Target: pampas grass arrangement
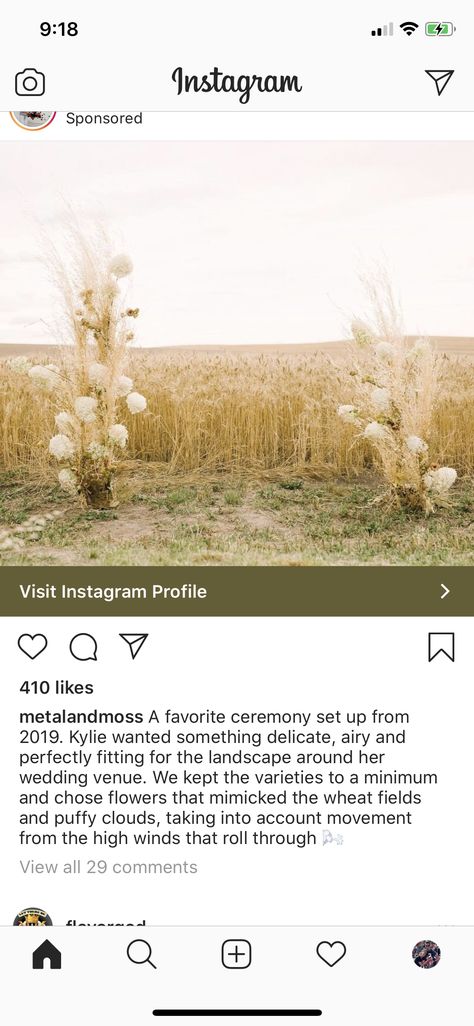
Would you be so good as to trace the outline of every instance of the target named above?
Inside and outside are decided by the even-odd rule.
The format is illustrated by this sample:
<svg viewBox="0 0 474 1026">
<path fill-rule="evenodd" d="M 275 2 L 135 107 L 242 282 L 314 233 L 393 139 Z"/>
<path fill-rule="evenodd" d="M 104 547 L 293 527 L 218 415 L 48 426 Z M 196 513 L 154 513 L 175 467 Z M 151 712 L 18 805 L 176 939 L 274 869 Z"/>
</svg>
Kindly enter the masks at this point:
<svg viewBox="0 0 474 1026">
<path fill-rule="evenodd" d="M 143 412 L 148 404 L 145 397 L 134 389 L 132 380 L 125 372 L 129 345 L 134 337 L 131 322 L 138 317 L 140 311 L 127 305 L 123 283 L 133 271 L 132 261 L 127 254 L 113 255 L 107 237 L 100 231 L 88 239 L 72 227 L 66 262 L 56 251 L 52 260 L 62 301 L 66 334 L 65 342 L 72 343 L 72 358 L 63 364 L 33 365 L 27 372 L 30 378 L 44 394 L 44 399 L 54 418 L 56 430 L 49 442 L 49 453 L 59 466 L 58 479 L 64 491 L 81 495 L 88 506 L 101 510 L 116 505 L 114 482 L 116 466 L 128 444 L 128 430 L 122 419 L 125 408 L 134 416 Z"/>
<path fill-rule="evenodd" d="M 387 274 L 383 271 L 374 277 L 364 280 L 371 306 L 371 314 L 368 319 L 354 321 L 352 328 L 352 351 L 346 367 L 347 391 L 352 401 L 339 405 L 337 412 L 342 421 L 353 426 L 355 434 L 364 438 L 375 451 L 378 463 L 388 487 L 387 497 L 391 503 L 428 514 L 445 499 L 457 476 L 455 468 L 436 465 L 431 454 L 435 412 L 441 393 L 441 359 L 427 339 L 422 338 L 410 343 L 404 333 L 401 313 Z"/>
</svg>

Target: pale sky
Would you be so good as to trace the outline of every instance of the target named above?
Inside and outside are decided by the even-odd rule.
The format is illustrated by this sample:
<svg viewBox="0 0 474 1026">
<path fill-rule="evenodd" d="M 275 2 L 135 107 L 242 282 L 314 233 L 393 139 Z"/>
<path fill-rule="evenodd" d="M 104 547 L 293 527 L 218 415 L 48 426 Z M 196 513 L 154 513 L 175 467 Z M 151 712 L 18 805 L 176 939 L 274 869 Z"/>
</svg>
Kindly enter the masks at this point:
<svg viewBox="0 0 474 1026">
<path fill-rule="evenodd" d="M 363 313 L 365 307 L 357 274 L 377 261 L 387 264 L 403 301 L 408 334 L 474 335 L 474 143 L 470 142 L 327 142 L 51 142 L 36 138 L 0 144 L 0 342 L 56 341 L 45 325 L 55 320 L 55 299 L 46 283 L 42 264 L 39 225 L 54 234 L 66 202 L 107 220 L 122 249 L 130 254 L 135 264 L 131 297 L 141 310 L 137 342 L 143 345 L 309 343 L 343 337 L 352 313 Z"/>
</svg>

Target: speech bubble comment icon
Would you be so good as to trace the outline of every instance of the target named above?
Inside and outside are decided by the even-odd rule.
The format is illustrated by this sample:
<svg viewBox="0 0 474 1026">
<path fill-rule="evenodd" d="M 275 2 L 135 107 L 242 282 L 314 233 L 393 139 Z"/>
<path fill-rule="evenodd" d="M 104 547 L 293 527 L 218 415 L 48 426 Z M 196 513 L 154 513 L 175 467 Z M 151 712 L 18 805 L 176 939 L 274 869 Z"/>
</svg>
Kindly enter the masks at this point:
<svg viewBox="0 0 474 1026">
<path fill-rule="evenodd" d="M 91 635 L 87 633 L 79 633 L 73 637 L 70 643 L 70 651 L 74 658 L 80 661 L 97 661 L 97 643 L 95 638 Z"/>
</svg>

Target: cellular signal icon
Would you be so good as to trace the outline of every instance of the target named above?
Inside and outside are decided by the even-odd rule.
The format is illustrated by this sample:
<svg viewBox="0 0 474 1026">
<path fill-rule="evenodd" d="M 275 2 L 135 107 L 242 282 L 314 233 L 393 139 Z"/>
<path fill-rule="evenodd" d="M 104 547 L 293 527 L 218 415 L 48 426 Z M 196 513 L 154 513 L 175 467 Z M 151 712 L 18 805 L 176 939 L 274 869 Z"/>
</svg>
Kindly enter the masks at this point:
<svg viewBox="0 0 474 1026">
<path fill-rule="evenodd" d="M 388 24 L 384 25 L 375 29 L 370 32 L 373 37 L 393 36 L 394 32 L 394 26 L 392 22 Z"/>
<path fill-rule="evenodd" d="M 407 36 L 411 36 L 416 30 L 419 26 L 416 22 L 408 21 L 401 24 L 400 27 Z"/>
</svg>

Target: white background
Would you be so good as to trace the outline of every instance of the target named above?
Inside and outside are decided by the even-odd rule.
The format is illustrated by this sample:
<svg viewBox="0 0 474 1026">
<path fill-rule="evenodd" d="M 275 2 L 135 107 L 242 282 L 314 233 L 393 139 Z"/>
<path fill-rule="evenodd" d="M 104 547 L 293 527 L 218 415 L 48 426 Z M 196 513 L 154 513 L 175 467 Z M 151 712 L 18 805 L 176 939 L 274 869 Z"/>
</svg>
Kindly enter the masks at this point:
<svg viewBox="0 0 474 1026">
<path fill-rule="evenodd" d="M 136 1025 L 161 1021 L 152 1017 L 152 1008 L 321 1008 L 322 1019 L 229 1019 L 165 1019 L 167 1026 L 173 1021 L 180 1023 L 233 1022 L 240 1024 L 318 1022 L 334 1026 L 347 1026 L 352 1022 L 369 1026 L 399 1026 L 400 1022 L 428 1022 L 433 1026 L 469 1021 L 466 1012 L 469 971 L 469 931 L 438 926 L 426 934 L 419 924 L 410 929 L 362 930 L 346 928 L 337 932 L 320 924 L 304 930 L 247 928 L 244 933 L 232 926 L 223 929 L 152 929 L 139 933 L 128 930 L 0 930 L 0 952 L 3 970 L 2 1003 L 6 1023 L 23 1022 L 31 1013 L 40 1024 L 81 1026 L 85 1021 Z M 249 939 L 254 950 L 250 969 L 237 971 L 223 969 L 220 959 L 222 941 L 232 937 Z M 31 953 L 46 935 L 63 952 L 62 970 L 31 970 Z M 415 942 L 430 938 L 441 947 L 441 960 L 437 966 L 426 971 L 415 966 L 410 955 Z M 125 957 L 128 942 L 141 936 L 151 944 L 156 971 L 147 964 L 134 966 Z M 336 966 L 329 967 L 316 956 L 316 945 L 322 940 L 340 940 L 346 944 L 347 954 Z"/>
<path fill-rule="evenodd" d="M 71 249 L 65 228 L 71 203 L 87 236 L 98 218 L 104 219 L 115 249 L 132 255 L 134 270 L 131 284 L 126 286 L 127 302 L 138 305 L 141 313 L 134 331 L 137 346 L 313 344 L 346 337 L 354 310 L 364 314 L 368 298 L 360 274 L 372 274 L 379 261 L 387 268 L 402 307 L 406 334 L 417 336 L 471 336 L 474 331 L 472 306 L 474 210 L 474 147 L 472 142 L 330 141 L 248 141 L 98 140 L 91 144 L 47 136 L 48 143 L 7 144 L 0 168 L 0 220 L 2 224 L 0 299 L 0 344 L 32 344 L 70 341 L 58 316 L 59 296 L 51 286 L 46 239 L 52 240 L 68 262 Z M 424 259 L 419 261 L 422 238 Z"/>
<path fill-rule="evenodd" d="M 172 5 L 160 0 L 153 5 L 141 0 L 131 6 L 122 0 L 113 5 L 99 5 L 87 0 L 80 5 L 54 2 L 41 10 L 30 0 L 17 9 L 11 4 L 3 13 L 2 27 L 0 92 L 8 99 L 8 110 L 18 105 L 14 92 L 15 73 L 31 66 L 47 74 L 46 106 L 65 109 L 195 109 L 250 110 L 403 110 L 474 109 L 474 90 L 471 53 L 474 14 L 466 3 L 453 1 L 442 15 L 456 24 L 457 32 L 450 38 L 427 38 L 424 23 L 433 19 L 433 5 L 418 2 L 401 12 L 396 5 L 383 8 L 373 0 L 360 7 L 345 0 L 333 6 L 306 0 L 296 0 L 290 5 L 281 0 L 243 0 L 233 8 L 214 0 L 197 5 L 191 0 Z M 170 74 L 179 65 L 189 74 L 203 75 L 215 66 L 229 74 L 298 74 L 304 92 L 283 94 L 255 94 L 244 108 L 235 95 L 209 93 L 177 96 Z M 45 19 L 55 23 L 72 20 L 79 23 L 79 34 L 76 38 L 40 37 L 39 24 Z M 440 98 L 425 69 L 455 69 L 455 75 Z M 395 25 L 393 38 L 373 39 L 370 30 L 392 19 Z M 408 17 L 421 26 L 408 38 L 398 26 Z"/>
<path fill-rule="evenodd" d="M 3 623 L 5 667 L 1 757 L 2 779 L 11 781 L 4 803 L 4 831 L 1 870 L 10 887 L 2 895 L 0 919 L 7 926 L 19 910 L 33 904 L 47 909 L 58 926 L 68 921 L 164 924 L 301 924 L 320 923 L 349 924 L 472 923 L 470 784 L 472 737 L 472 653 L 468 620 L 348 619 L 208 618 L 137 619 L 13 619 Z M 407 744 L 387 753 L 385 770 L 439 773 L 439 784 L 425 788 L 423 805 L 411 808 L 414 822 L 410 827 L 341 827 L 345 843 L 303 848 L 144 848 L 90 849 L 19 847 L 16 838 L 18 719 L 19 711 L 64 708 L 76 710 L 181 710 L 318 711 L 372 709 L 410 712 Z M 199 874 L 155 877 L 24 875 L 19 868 L 19 858 L 63 862 L 96 856 L 116 861 L 197 861 Z M 95 696 L 33 698 L 18 692 L 23 680 L 36 679 L 94 682 Z M 454 665 L 442 656 L 428 664 L 427 632 L 456 630 L 457 650 Z M 94 634 L 98 643 L 98 662 L 77 662 L 69 653 L 69 640 L 81 630 Z M 25 631 L 43 632 L 48 638 L 47 650 L 32 662 L 17 649 L 17 637 Z M 149 638 L 133 663 L 119 632 L 149 632 Z M 384 811 L 367 806 L 347 806 L 348 811 Z"/>
<path fill-rule="evenodd" d="M 162 932 L 146 928 L 157 957 L 158 972 L 126 962 L 125 947 L 135 932 L 53 929 L 47 933 L 64 951 L 62 973 L 34 973 L 29 966 L 38 931 L 0 930 L 6 1022 L 81 1023 L 86 1019 L 124 1024 L 152 1021 L 150 1009 L 158 1004 L 243 1007 L 252 1003 L 307 1007 L 317 1003 L 334 1026 L 427 1021 L 433 1026 L 470 1019 L 469 950 L 473 931 L 438 924 L 472 924 L 471 852 L 472 634 L 470 620 L 160 620 L 8 621 L 2 623 L 4 665 L 0 763 L 5 796 L 1 854 L 2 890 L 0 921 L 8 925 L 17 911 L 32 902 L 48 908 L 57 924 L 71 917 L 139 918 L 171 926 Z M 136 880 L 133 889 L 120 878 L 81 882 L 20 875 L 14 839 L 16 731 L 20 681 L 41 667 L 41 675 L 96 682 L 101 707 L 140 703 L 161 705 L 234 704 L 280 708 L 310 703 L 318 709 L 350 702 L 409 710 L 412 715 L 410 762 L 440 771 L 440 784 L 417 813 L 416 827 L 353 833 L 342 846 L 322 849 L 201 853 L 198 877 L 162 878 L 149 887 Z M 0 140 L 19 139 L 27 146 L 47 145 L 47 139 L 176 138 L 472 139 L 472 122 L 454 111 L 474 109 L 472 8 L 457 2 L 443 12 L 418 3 L 403 13 L 364 3 L 364 13 L 349 3 L 332 10 L 312 3 L 241 2 L 232 17 L 223 3 L 174 5 L 80 5 L 54 4 L 42 13 L 30 2 L 3 10 L 0 46 Z M 167 110 L 172 112 L 145 116 L 143 126 L 72 129 L 59 114 L 48 130 L 29 134 L 14 126 L 7 109 L 19 106 L 12 87 L 15 73 L 33 65 L 47 75 L 47 93 L 41 105 L 64 110 Z M 245 108 L 235 96 L 197 96 L 200 114 L 188 114 L 196 98 L 177 98 L 169 76 L 178 64 L 200 75 L 216 64 L 228 73 L 298 73 L 305 88 L 302 94 L 254 96 Z M 453 39 L 425 40 L 422 28 L 409 40 L 398 30 L 392 40 L 372 40 L 369 29 L 385 21 L 413 18 L 421 24 L 437 15 L 455 21 L 458 31 Z M 252 970 L 232 973 L 219 967 L 220 944 L 228 935 L 248 936 L 255 948 Z M 68 639 L 79 629 L 95 632 L 100 644 L 98 664 L 77 664 L 68 655 Z M 456 630 L 456 663 L 426 661 L 428 630 Z M 432 971 L 416 970 L 409 956 L 413 944 L 426 936 L 442 946 L 442 963 Z M 20 632 L 43 630 L 51 641 L 42 662 L 27 663 L 15 645 Z M 345 940 L 349 955 L 332 970 L 315 960 L 315 947 L 320 938 Z M 126 663 L 118 632 L 150 629 L 150 638 L 135 663 Z M 79 20 L 78 39 L 39 38 L 40 20 Z M 456 68 L 454 77 L 440 98 L 425 68 Z M 302 931 L 256 929 L 261 924 L 313 924 Z M 178 930 L 172 924 L 234 924 L 227 928 Z M 305 114 L 303 110 L 358 110 L 393 113 Z M 382 931 L 351 929 L 354 923 L 392 924 Z"/>
</svg>

